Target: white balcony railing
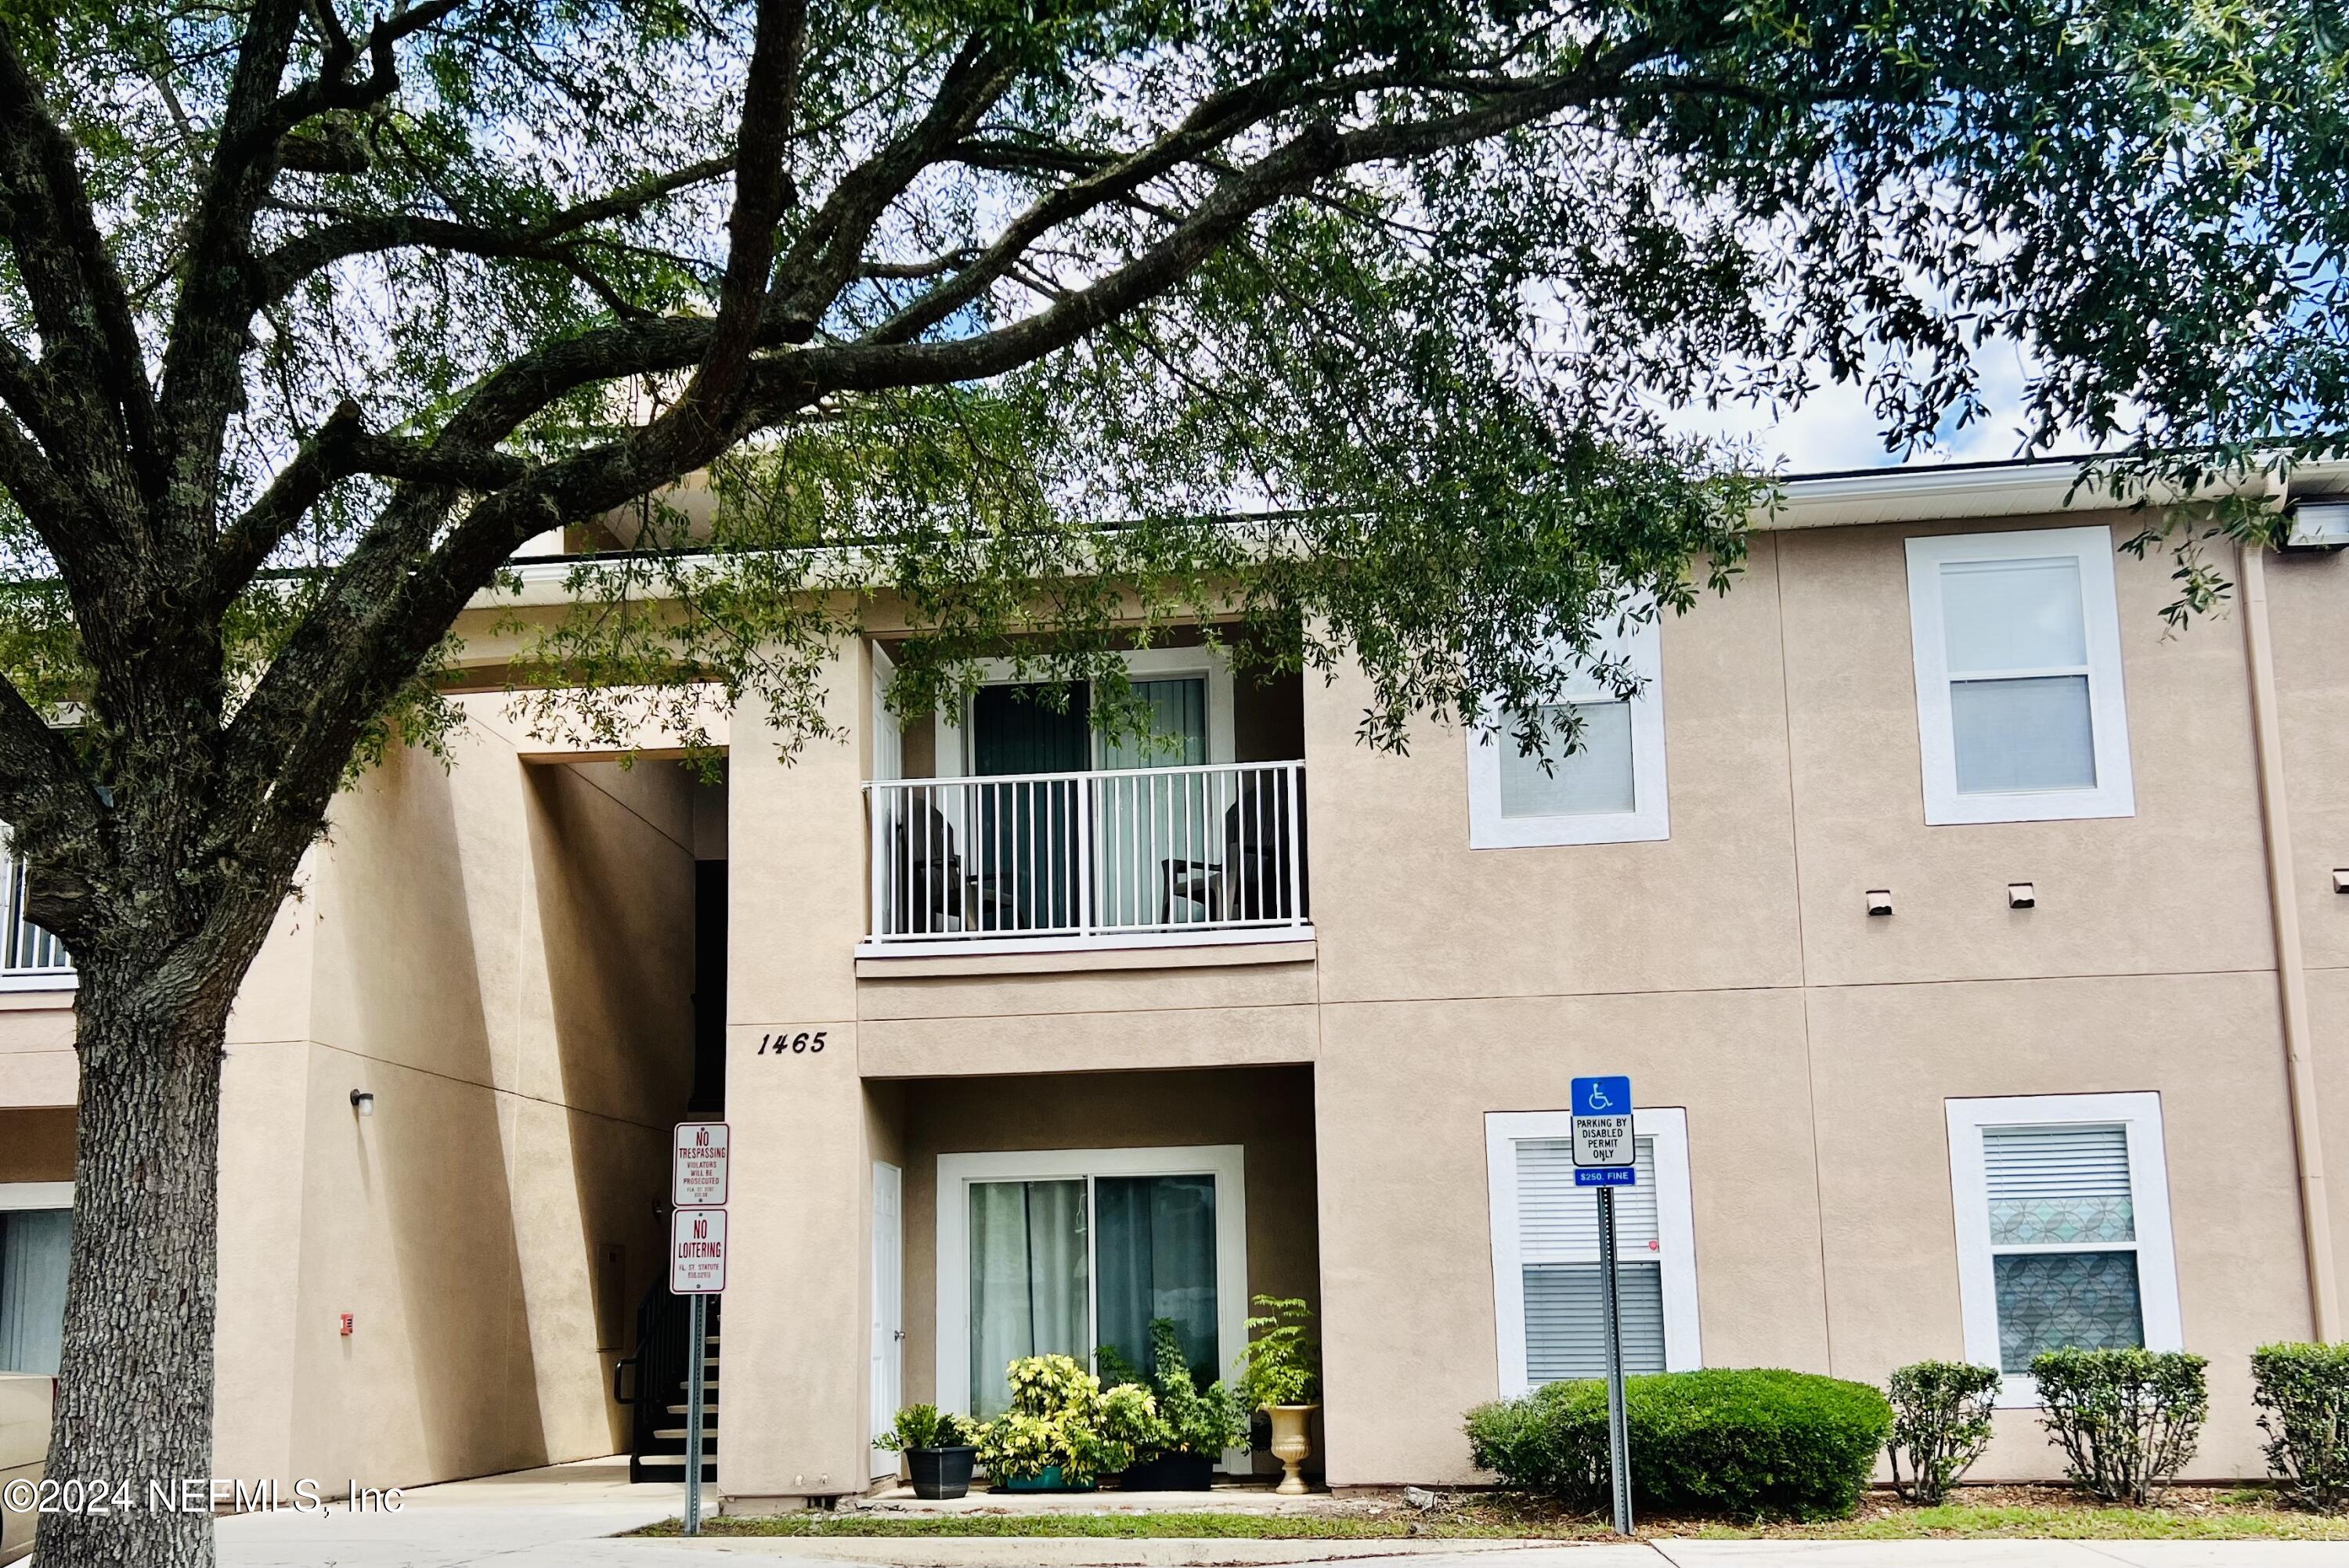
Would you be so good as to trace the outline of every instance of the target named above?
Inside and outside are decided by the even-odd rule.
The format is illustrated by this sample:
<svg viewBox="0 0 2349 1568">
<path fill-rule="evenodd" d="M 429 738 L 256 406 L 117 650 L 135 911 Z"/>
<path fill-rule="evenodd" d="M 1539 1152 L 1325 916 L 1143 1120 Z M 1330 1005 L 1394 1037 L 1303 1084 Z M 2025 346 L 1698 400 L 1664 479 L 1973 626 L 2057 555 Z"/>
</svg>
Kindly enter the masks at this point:
<svg viewBox="0 0 2349 1568">
<path fill-rule="evenodd" d="M 872 914 L 867 951 L 1005 951 L 1032 947 L 1102 947 L 1297 938 L 1310 934 L 1304 849 L 1306 819 L 1302 762 L 1273 762 L 868 783 Z"/>
<path fill-rule="evenodd" d="M 31 922 L 26 915 L 28 870 L 24 858 L 11 854 L 5 858 L 5 910 L 0 913 L 0 981 L 22 981 L 45 976 L 68 977 L 73 972 L 72 964 L 57 937 Z"/>
</svg>

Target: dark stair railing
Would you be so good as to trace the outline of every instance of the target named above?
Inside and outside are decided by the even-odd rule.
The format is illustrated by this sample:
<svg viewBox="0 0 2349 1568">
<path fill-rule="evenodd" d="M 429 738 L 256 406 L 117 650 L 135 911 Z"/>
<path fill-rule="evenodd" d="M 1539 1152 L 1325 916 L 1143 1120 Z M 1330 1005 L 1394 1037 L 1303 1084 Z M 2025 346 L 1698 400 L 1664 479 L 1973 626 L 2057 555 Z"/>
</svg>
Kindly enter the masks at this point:
<svg viewBox="0 0 2349 1568">
<path fill-rule="evenodd" d="M 705 1360 L 704 1482 L 716 1480 L 720 1297 L 710 1298 L 706 1315 L 706 1343 L 698 1348 L 690 1346 L 690 1301 L 669 1292 L 664 1280 L 648 1291 L 638 1307 L 635 1353 L 615 1365 L 614 1399 L 631 1408 L 630 1480 L 685 1479 L 689 1358 L 697 1348 Z"/>
</svg>

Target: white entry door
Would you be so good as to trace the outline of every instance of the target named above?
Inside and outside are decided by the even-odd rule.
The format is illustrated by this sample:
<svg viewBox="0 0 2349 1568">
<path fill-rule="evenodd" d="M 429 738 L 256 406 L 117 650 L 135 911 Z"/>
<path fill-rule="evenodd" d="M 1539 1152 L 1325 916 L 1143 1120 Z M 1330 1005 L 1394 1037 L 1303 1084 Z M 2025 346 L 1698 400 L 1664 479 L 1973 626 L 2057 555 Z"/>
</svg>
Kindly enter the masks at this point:
<svg viewBox="0 0 2349 1568">
<path fill-rule="evenodd" d="M 895 1475 L 898 1466 L 897 1455 L 879 1448 L 876 1441 L 891 1428 L 902 1397 L 902 1170 L 889 1163 L 875 1161 L 873 1167 L 873 1273 L 871 1342 L 871 1429 L 874 1439 L 872 1475 Z"/>
</svg>

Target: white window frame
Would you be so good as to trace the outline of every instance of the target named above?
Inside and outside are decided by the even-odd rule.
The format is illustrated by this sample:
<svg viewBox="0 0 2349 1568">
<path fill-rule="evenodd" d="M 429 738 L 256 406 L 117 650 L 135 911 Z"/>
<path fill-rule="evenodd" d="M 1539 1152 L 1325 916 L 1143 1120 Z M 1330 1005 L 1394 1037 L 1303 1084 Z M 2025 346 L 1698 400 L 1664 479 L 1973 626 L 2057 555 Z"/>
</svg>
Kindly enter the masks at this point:
<svg viewBox="0 0 2349 1568">
<path fill-rule="evenodd" d="M 1527 1371 L 1516 1145 L 1521 1140 L 1569 1140 L 1573 1130 L 1571 1110 L 1486 1113 L 1485 1119 L 1499 1391 L 1506 1398 L 1531 1392 Z M 1667 1371 L 1694 1370 L 1702 1366 L 1684 1109 L 1636 1108 L 1633 1137 L 1651 1139 L 1656 1178 L 1665 1359 Z"/>
<path fill-rule="evenodd" d="M 1925 819 L 1931 825 L 2118 818 L 2135 816 L 2112 536 L 2108 526 L 2093 525 L 2070 528 L 1911 537 L 1906 546 Z M 2094 788 L 1964 794 L 1958 791 L 1940 568 L 1954 562 L 2061 558 L 2076 560 L 2081 585 L 2093 748 L 2098 783 Z M 2018 677 L 2036 673 L 2019 667 L 2004 674 Z M 2083 674 L 2070 665 L 2050 674 Z"/>
<path fill-rule="evenodd" d="M 2185 1349 L 2178 1287 L 2159 1094 L 2137 1092 L 1948 1099 L 1946 1104 L 1964 1343 L 1968 1360 L 1985 1367 L 2002 1366 L 1993 1261 L 2000 1250 L 1991 1241 L 1982 1138 L 1983 1129 L 2088 1124 L 2122 1126 L 2126 1131 L 2136 1242 L 2042 1250 L 2134 1250 L 2137 1258 L 2142 1326 L 2146 1348 L 2161 1352 Z M 2002 1408 L 2035 1408 L 2041 1403 L 2034 1379 L 2027 1373 L 2004 1374 L 1997 1404 Z"/>
<path fill-rule="evenodd" d="M 1098 1271 L 1091 1255 L 1099 1237 L 1091 1178 L 1208 1175 L 1216 1181 L 1218 1364 L 1226 1381 L 1246 1346 L 1248 1301 L 1244 1145 L 1215 1145 L 940 1154 L 936 1163 L 936 1387 L 938 1408 L 967 1414 L 970 1405 L 969 1370 L 968 1189 L 973 1182 L 1087 1179 L 1088 1315 L 1097 1315 Z M 1247 1449 L 1226 1450 L 1222 1469 L 1243 1472 L 1250 1467 Z M 1097 1323 L 1088 1322 L 1088 1342 L 1097 1342 Z"/>
<path fill-rule="evenodd" d="M 1134 680 L 1198 677 L 1206 680 L 1206 762 L 1213 765 L 1236 759 L 1235 680 L 1229 655 L 1222 648 L 1203 645 L 1123 650 L 1119 655 Z M 958 724 L 941 707 L 934 717 L 935 757 L 938 778 L 962 778 L 973 776 L 968 741 L 971 732 L 969 704 L 966 699 Z M 979 686 L 1031 684 L 1044 678 L 1032 670 L 1023 674 L 1009 659 L 977 660 Z M 1102 767 L 1104 737 L 1097 727 L 1089 739 L 1090 767 Z"/>
<path fill-rule="evenodd" d="M 1670 835 L 1661 650 L 1661 616 L 1633 622 L 1598 639 L 1599 653 L 1616 655 L 1639 680 L 1640 688 L 1630 698 L 1634 807 L 1630 811 L 1511 817 L 1504 814 L 1501 787 L 1502 748 L 1518 744 L 1496 714 L 1468 728 L 1466 743 L 1471 848 L 1482 850 L 1665 841 Z M 1617 693 L 1586 672 L 1571 676 L 1558 698 L 1562 704 L 1619 700 Z"/>
</svg>

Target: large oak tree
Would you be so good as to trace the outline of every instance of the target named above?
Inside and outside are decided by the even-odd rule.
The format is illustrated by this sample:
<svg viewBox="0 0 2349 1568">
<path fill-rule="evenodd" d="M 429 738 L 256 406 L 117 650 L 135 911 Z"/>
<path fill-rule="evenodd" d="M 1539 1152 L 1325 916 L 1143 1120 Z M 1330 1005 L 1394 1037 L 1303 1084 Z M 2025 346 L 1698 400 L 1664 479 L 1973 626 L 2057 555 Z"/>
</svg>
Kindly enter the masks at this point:
<svg viewBox="0 0 2349 1568">
<path fill-rule="evenodd" d="M 1241 617 L 1281 662 L 1360 661 L 1373 683 L 1366 738 L 1392 745 L 1412 713 L 1505 708 L 1525 739 L 1560 663 L 1624 605 L 1674 607 L 1733 570 L 1758 483 L 1736 453 L 1673 436 L 1671 410 L 1714 397 L 1796 400 L 1821 377 L 1865 379 L 1894 445 L 1974 416 L 1978 346 L 2015 342 L 2033 357 L 2025 443 L 2068 433 L 2235 456 L 2320 433 L 2340 404 L 2341 57 L 2305 0 L 0 0 L 0 814 L 34 865 L 31 911 L 74 954 L 81 1087 L 75 1237 L 52 1476 L 144 1484 L 209 1473 L 219 1071 L 229 1006 L 341 783 L 386 744 L 431 743 L 451 625 L 527 539 L 578 524 L 626 547 L 579 570 L 580 616 L 547 628 L 523 665 L 550 724 L 705 686 L 775 710 L 788 747 L 816 733 L 823 652 L 884 588 L 915 607 L 909 707 L 1013 623 L 1041 626 L 1040 657 L 1082 670 L 1115 618 Z M 209 1562 L 206 1520 L 141 1510 L 41 1521 L 48 1568 Z M 651 496 L 699 471 L 725 504 L 691 531 Z"/>
</svg>

